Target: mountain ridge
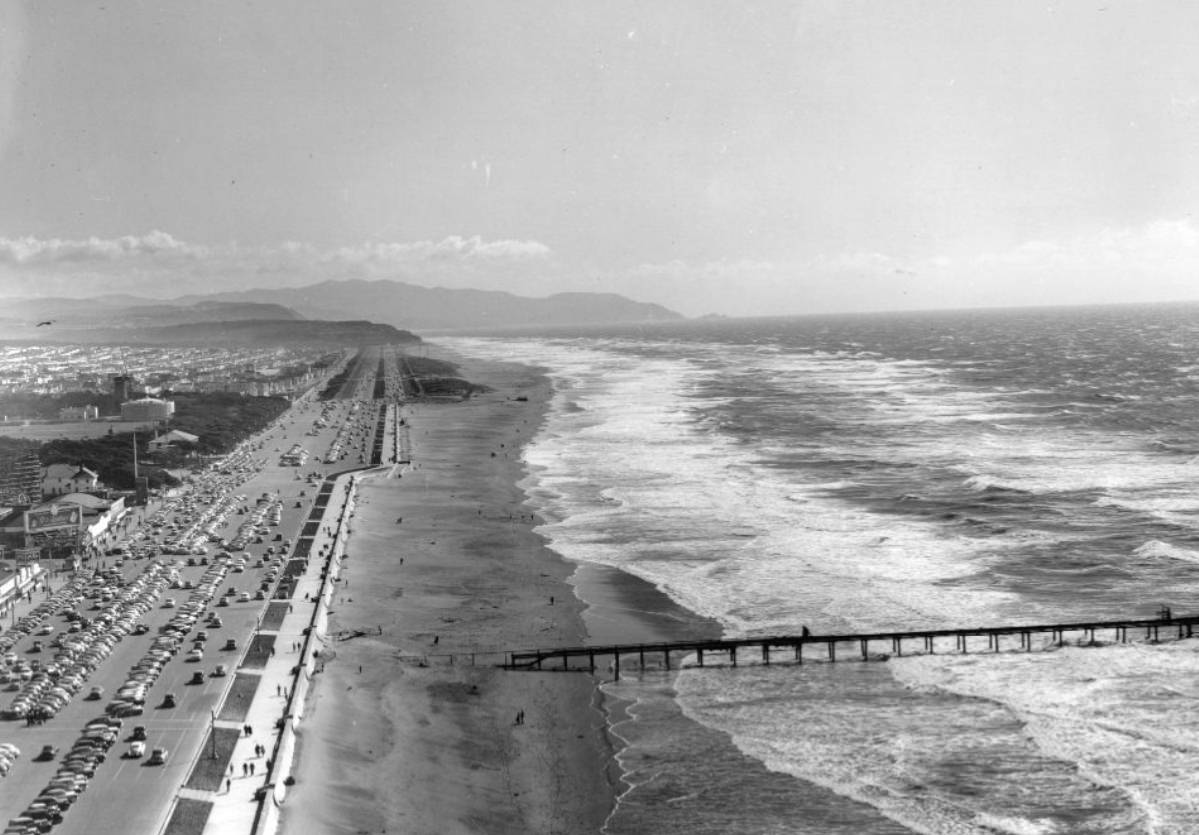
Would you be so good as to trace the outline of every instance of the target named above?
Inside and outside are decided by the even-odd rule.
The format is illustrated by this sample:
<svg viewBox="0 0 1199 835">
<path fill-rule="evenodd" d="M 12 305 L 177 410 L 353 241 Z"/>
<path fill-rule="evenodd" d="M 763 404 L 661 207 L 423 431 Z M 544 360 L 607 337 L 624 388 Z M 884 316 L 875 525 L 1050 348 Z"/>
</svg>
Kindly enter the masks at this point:
<svg viewBox="0 0 1199 835">
<path fill-rule="evenodd" d="M 179 297 L 174 301 L 191 303 L 207 300 L 229 302 L 282 304 L 304 316 L 315 319 L 366 318 L 398 327 L 420 330 L 465 330 L 500 327 L 676 321 L 686 318 L 660 305 L 635 301 L 615 293 L 565 292 L 541 298 L 518 296 L 508 291 L 429 287 L 391 279 L 328 280 L 296 288 L 263 288 Z"/>
<path fill-rule="evenodd" d="M 412 333 L 389 325 L 360 320 L 326 321 L 268 319 L 185 323 L 152 327 L 93 327 L 89 328 L 44 330 L 39 333 L 39 342 L 73 344 L 188 344 L 197 345 L 222 344 L 254 345 L 265 344 L 309 344 L 318 343 L 363 345 L 368 344 L 420 344 L 421 338 Z M 9 341 L 29 341 L 16 336 Z"/>
</svg>

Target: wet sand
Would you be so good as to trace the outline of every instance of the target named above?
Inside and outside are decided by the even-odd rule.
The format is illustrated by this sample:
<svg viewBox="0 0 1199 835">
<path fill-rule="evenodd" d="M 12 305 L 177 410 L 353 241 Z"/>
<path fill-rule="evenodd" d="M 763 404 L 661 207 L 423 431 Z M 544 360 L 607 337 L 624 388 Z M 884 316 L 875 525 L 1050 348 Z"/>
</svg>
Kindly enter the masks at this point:
<svg viewBox="0 0 1199 835">
<path fill-rule="evenodd" d="M 299 739 L 296 785 L 282 813 L 283 833 L 597 833 L 613 804 L 612 760 L 594 679 L 581 673 L 517 673 L 498 670 L 501 650 L 584 643 L 581 606 L 567 581 L 574 568 L 545 547 L 517 484 L 524 475 L 518 448 L 539 426 L 550 389 L 548 381 L 525 366 L 464 361 L 463 375 L 494 390 L 465 402 L 407 405 L 402 411 L 410 427 L 413 464 L 400 478 L 368 478 L 361 485 L 343 575 L 332 607 L 324 670 L 318 673 Z M 359 636 L 341 640 L 332 639 L 343 629 Z"/>
</svg>

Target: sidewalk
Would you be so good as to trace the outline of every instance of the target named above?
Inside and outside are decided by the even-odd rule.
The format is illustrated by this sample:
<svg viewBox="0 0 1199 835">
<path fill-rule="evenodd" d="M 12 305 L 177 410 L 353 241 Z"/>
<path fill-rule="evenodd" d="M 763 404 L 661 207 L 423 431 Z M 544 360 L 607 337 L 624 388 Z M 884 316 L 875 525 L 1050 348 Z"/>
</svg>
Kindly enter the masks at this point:
<svg viewBox="0 0 1199 835">
<path fill-rule="evenodd" d="M 244 723 L 253 733 L 239 737 L 230 762 L 232 771 L 228 778 L 229 788 L 213 792 L 188 792 L 188 796 L 211 801 L 212 807 L 204 831 L 205 835 L 225 835 L 232 832 L 274 832 L 279 803 L 286 790 L 281 784 L 288 774 L 294 750 L 294 734 L 276 725 L 282 719 L 294 726 L 299 720 L 316 656 L 325 645 L 324 612 L 317 610 L 325 584 L 322 574 L 328 562 L 330 578 L 336 578 L 347 532 L 347 503 L 352 510 L 352 496 L 346 492 L 360 471 L 338 476 L 312 545 L 305 572 L 297 577 L 289 609 L 276 630 L 263 629 L 257 634 L 274 638 L 275 650 L 259 674 L 259 683 L 249 707 Z M 243 765 L 254 766 L 254 775 L 243 776 Z M 238 728 L 238 723 L 217 721 L 216 726 Z M 237 675 L 254 675 L 256 671 L 239 669 Z M 255 745 L 265 746 L 265 754 L 256 755 Z M 258 795 L 265 786 L 271 794 L 263 799 Z"/>
</svg>

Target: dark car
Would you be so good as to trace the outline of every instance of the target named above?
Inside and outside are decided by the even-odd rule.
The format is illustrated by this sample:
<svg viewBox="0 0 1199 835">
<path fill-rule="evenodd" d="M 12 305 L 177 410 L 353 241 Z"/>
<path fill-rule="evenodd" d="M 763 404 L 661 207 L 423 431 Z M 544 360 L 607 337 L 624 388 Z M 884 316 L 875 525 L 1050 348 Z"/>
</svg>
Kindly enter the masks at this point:
<svg viewBox="0 0 1199 835">
<path fill-rule="evenodd" d="M 39 761 L 46 761 L 53 760 L 57 755 L 59 750 L 57 746 L 52 745 L 44 745 L 40 752 L 35 759 Z"/>
<path fill-rule="evenodd" d="M 162 704 L 162 708 L 175 708 L 177 704 L 176 696 L 172 693 L 167 693 L 164 697 Z"/>
<path fill-rule="evenodd" d="M 205 676 L 203 671 L 196 670 L 189 681 L 189 684 L 194 685 L 203 684 L 205 681 Z"/>
<path fill-rule="evenodd" d="M 238 648 L 236 639 L 231 637 L 227 639 L 223 649 L 227 651 L 232 651 Z"/>
<path fill-rule="evenodd" d="M 134 741 L 145 741 L 147 738 L 146 726 L 142 725 L 138 725 L 133 728 L 132 739 Z"/>
</svg>

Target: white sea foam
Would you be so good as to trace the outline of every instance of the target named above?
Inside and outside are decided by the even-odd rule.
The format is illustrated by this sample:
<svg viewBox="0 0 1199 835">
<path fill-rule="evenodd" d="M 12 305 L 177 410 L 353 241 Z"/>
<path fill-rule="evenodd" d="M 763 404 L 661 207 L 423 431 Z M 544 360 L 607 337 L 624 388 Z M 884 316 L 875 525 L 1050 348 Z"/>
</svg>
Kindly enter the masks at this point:
<svg viewBox="0 0 1199 835">
<path fill-rule="evenodd" d="M 1199 551 L 1169 544 L 1156 540 L 1152 540 L 1136 548 L 1133 552 L 1137 557 L 1150 557 L 1188 562 L 1199 563 Z"/>
<path fill-rule="evenodd" d="M 927 519 L 869 512 L 836 496 L 857 483 L 760 465 L 763 458 L 782 460 L 797 450 L 746 447 L 723 433 L 717 422 L 696 420 L 693 395 L 722 376 L 742 373 L 735 346 L 639 356 L 614 342 L 453 340 L 459 350 L 546 366 L 558 391 L 547 425 L 525 452 L 532 474 L 525 489 L 548 523 L 542 529 L 554 548 L 569 559 L 618 567 L 652 582 L 691 610 L 719 619 L 731 635 L 798 631 L 799 627 L 877 629 L 997 622 L 1014 612 L 1031 620 L 1051 620 L 1055 614 L 973 578 L 1006 550 L 1051 543 L 1068 535 L 1021 530 L 983 540 L 959 536 Z M 677 679 L 679 704 L 699 723 L 726 731 L 739 749 L 769 766 L 853 797 L 924 833 L 1071 831 L 1036 813 L 1036 804 L 1003 800 L 1007 785 L 988 786 L 974 805 L 930 787 L 927 771 L 948 750 L 975 748 L 1053 773 L 1065 809 L 1087 791 L 1036 756 L 1076 765 L 1088 779 L 1127 792 L 1138 806 L 1105 831 L 1189 832 L 1199 816 L 1188 780 L 1199 758 L 1194 690 L 1199 689 L 1199 657 L 1189 644 L 988 656 L 931 656 L 858 667 L 895 673 L 919 698 L 859 705 L 852 700 L 852 665 L 839 665 L 823 693 L 810 690 L 811 677 L 833 675 L 816 664 L 784 683 L 778 669 L 742 668 L 734 673 L 684 671 Z M 1122 507 L 1186 524 L 1195 469 L 1176 457 L 1144 452 L 1142 438 L 1023 422 L 1025 413 L 1009 407 L 1002 392 L 956 391 L 939 371 L 919 362 L 889 363 L 873 355 L 753 353 L 753 373 L 783 392 L 816 391 L 839 422 L 865 427 L 850 443 L 824 437 L 811 441 L 824 458 L 944 466 L 978 492 L 994 487 L 1034 494 L 1095 491 L 1099 507 Z M 1140 558 L 1197 561 L 1192 550 L 1153 540 L 1135 550 Z M 870 427 L 912 426 L 904 435 L 873 438 Z M 786 399 L 771 406 L 782 413 L 803 406 Z M 987 421 L 1021 418 L 999 433 Z M 946 703 L 937 693 L 953 693 L 972 698 Z"/>
<path fill-rule="evenodd" d="M 1024 818 L 1003 817 L 985 813 L 977 816 L 975 821 L 984 831 L 1014 835 L 1051 835 L 1065 831 L 1054 822 L 1043 819 L 1035 820 Z"/>
<path fill-rule="evenodd" d="M 1194 832 L 1199 825 L 1199 798 L 1193 790 L 1193 774 L 1199 751 L 1199 656 L 1193 641 L 1161 645 L 1135 644 L 1102 649 L 1066 648 L 1050 653 L 1005 653 L 979 664 L 975 658 L 959 656 L 927 656 L 907 658 L 890 663 L 896 677 L 915 688 L 932 688 L 993 701 L 1008 707 L 1023 719 L 1029 733 L 1042 751 L 1063 761 L 1076 764 L 1085 775 L 1099 784 L 1116 787 L 1130 795 L 1156 823 L 1151 832 Z"/>
<path fill-rule="evenodd" d="M 505 345 L 506 358 L 536 360 L 569 379 L 571 397 L 585 406 L 585 414 L 556 412 L 525 456 L 537 473 L 537 497 L 544 517 L 553 520 L 543 528 L 553 547 L 568 558 L 616 566 L 656 584 L 693 611 L 720 620 L 731 634 L 796 631 L 804 625 L 878 629 L 898 621 L 914 625 L 940 625 L 964 611 L 998 610 L 1012 601 L 1003 592 L 942 584 L 978 571 L 992 545 L 962 538 L 951 539 L 927 522 L 874 515 L 826 495 L 831 483 L 797 484 L 795 474 L 764 469 L 755 463 L 761 454 L 714 433 L 697 433 L 683 392 L 709 372 L 681 360 L 651 359 L 538 344 L 522 355 Z M 783 358 L 770 379 L 775 382 L 800 373 L 796 358 Z M 889 379 L 890 369 L 872 360 L 868 374 L 876 380 Z M 909 364 L 895 374 L 917 374 L 920 367 Z M 636 535 L 632 540 L 611 533 L 623 528 Z"/>
</svg>

